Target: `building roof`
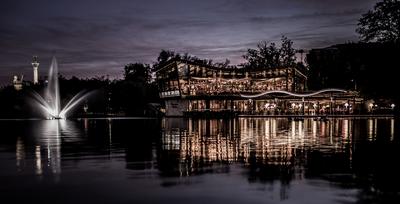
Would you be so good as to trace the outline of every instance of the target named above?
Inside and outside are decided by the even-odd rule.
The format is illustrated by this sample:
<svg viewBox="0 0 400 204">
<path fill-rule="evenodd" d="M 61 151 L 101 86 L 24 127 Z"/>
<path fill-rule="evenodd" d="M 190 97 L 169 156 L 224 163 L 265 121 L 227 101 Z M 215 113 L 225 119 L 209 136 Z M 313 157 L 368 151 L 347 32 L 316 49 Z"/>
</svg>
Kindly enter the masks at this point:
<svg viewBox="0 0 400 204">
<path fill-rule="evenodd" d="M 205 68 L 217 71 L 229 71 L 246 72 L 250 72 L 250 73 L 267 71 L 272 70 L 281 70 L 290 68 L 291 69 L 295 70 L 296 73 L 304 77 L 304 79 L 308 77 L 302 72 L 298 69 L 294 67 L 278 67 L 271 69 L 260 68 L 242 67 L 220 67 L 214 66 L 207 64 L 202 63 L 189 60 L 173 58 L 164 63 L 164 64 L 161 68 L 156 71 L 156 73 L 174 64 L 179 62 L 188 64 L 193 65 L 205 67 Z"/>
</svg>

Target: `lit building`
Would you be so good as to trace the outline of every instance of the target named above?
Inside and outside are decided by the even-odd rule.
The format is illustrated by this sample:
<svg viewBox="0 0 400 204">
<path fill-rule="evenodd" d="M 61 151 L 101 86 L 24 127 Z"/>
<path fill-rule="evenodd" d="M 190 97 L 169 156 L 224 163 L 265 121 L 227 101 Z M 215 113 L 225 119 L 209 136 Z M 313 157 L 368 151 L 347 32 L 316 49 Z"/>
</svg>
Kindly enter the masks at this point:
<svg viewBox="0 0 400 204">
<path fill-rule="evenodd" d="M 160 97 L 165 101 L 166 116 L 181 116 L 207 112 L 212 113 L 225 113 L 278 114 L 309 114 L 332 112 L 337 111 L 348 112 L 352 111 L 359 100 L 355 92 L 335 91 L 337 90 L 320 91 L 313 94 L 306 91 L 307 77 L 303 72 L 296 68 L 292 67 L 285 67 L 270 69 L 228 68 L 221 68 L 179 59 L 171 59 L 162 67 L 156 71 Z"/>
<path fill-rule="evenodd" d="M 15 89 L 15 90 L 20 91 L 18 90 L 22 90 L 23 86 L 23 74 L 19 79 L 18 76 L 15 75 L 13 78 L 13 85 Z"/>
</svg>

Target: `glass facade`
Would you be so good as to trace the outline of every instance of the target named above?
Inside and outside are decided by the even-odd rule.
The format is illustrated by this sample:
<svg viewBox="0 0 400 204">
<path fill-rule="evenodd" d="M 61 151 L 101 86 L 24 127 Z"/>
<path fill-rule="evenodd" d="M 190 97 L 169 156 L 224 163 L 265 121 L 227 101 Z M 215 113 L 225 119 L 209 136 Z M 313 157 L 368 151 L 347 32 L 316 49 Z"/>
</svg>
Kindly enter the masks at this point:
<svg viewBox="0 0 400 204">
<path fill-rule="evenodd" d="M 279 115 L 284 114 L 296 114 L 311 115 L 328 113 L 333 114 L 337 113 L 348 114 L 356 112 L 356 105 L 361 103 L 356 98 L 358 93 L 342 93 L 338 94 L 326 93 L 311 97 L 303 98 L 281 94 L 272 94 L 254 99 L 249 99 L 242 96 L 242 94 L 252 95 L 263 93 L 267 91 L 285 91 L 293 93 L 305 93 L 307 78 L 302 72 L 295 68 L 257 69 L 259 70 L 239 68 L 234 69 L 230 68 L 219 68 L 207 65 L 200 65 L 192 62 L 180 60 L 172 60 L 156 72 L 157 80 L 159 87 L 160 95 L 166 102 L 166 111 L 175 114 L 180 111 L 182 116 L 184 112 L 199 112 L 210 111 L 214 112 L 229 111 L 242 113 L 257 114 Z M 166 101 L 173 100 L 175 104 L 180 102 L 184 104 L 172 106 Z M 175 107 L 178 107 L 183 110 L 171 110 Z"/>
</svg>

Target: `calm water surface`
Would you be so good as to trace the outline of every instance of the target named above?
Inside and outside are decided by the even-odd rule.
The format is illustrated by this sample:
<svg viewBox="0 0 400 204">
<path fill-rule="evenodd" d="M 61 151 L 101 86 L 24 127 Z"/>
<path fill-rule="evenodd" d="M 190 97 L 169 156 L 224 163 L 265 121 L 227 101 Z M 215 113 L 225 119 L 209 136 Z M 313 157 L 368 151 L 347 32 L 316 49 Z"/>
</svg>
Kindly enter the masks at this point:
<svg viewBox="0 0 400 204">
<path fill-rule="evenodd" d="M 283 118 L 241 118 L 233 120 L 204 120 L 170 118 L 162 120 L 142 119 L 101 119 L 55 120 L 0 120 L 0 197 L 1 203 L 263 203 L 400 203 L 400 167 L 398 167 L 400 152 L 400 142 L 395 130 L 395 121 L 391 119 L 332 119 L 325 121 L 309 119 L 302 121 L 289 121 Z"/>
</svg>

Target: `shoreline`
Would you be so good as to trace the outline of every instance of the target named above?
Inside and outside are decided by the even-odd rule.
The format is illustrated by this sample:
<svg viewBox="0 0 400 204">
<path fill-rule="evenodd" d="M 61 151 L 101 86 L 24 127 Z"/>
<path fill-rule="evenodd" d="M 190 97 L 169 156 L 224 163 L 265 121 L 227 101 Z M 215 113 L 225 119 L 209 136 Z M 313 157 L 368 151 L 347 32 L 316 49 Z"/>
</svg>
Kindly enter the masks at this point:
<svg viewBox="0 0 400 204">
<path fill-rule="evenodd" d="M 244 114 L 240 114 L 234 117 L 213 117 L 207 116 L 201 117 L 197 116 L 193 117 L 185 116 L 167 116 L 157 117 L 135 116 L 115 116 L 109 117 L 111 116 L 87 117 L 73 117 L 65 119 L 60 120 L 77 120 L 88 119 L 99 120 L 103 119 L 122 120 L 133 120 L 137 119 L 141 120 L 142 119 L 155 120 L 165 118 L 197 118 L 206 119 L 241 118 L 282 118 L 293 119 L 316 118 L 322 119 L 335 118 L 347 118 L 356 119 L 361 118 L 359 119 L 372 118 L 390 118 L 394 119 L 396 115 L 392 114 L 382 114 L 372 115 L 368 114 L 348 115 L 260 115 Z M 0 121 L 8 121 L 13 120 L 17 121 L 26 120 L 49 120 L 44 118 L 0 118 Z"/>
<path fill-rule="evenodd" d="M 241 114 L 237 116 L 239 117 L 246 118 L 250 118 L 254 117 L 255 118 L 259 117 L 264 118 L 393 118 L 395 117 L 394 114 L 379 114 L 375 115 L 367 114 L 347 115 L 257 115 L 245 114 Z"/>
</svg>

